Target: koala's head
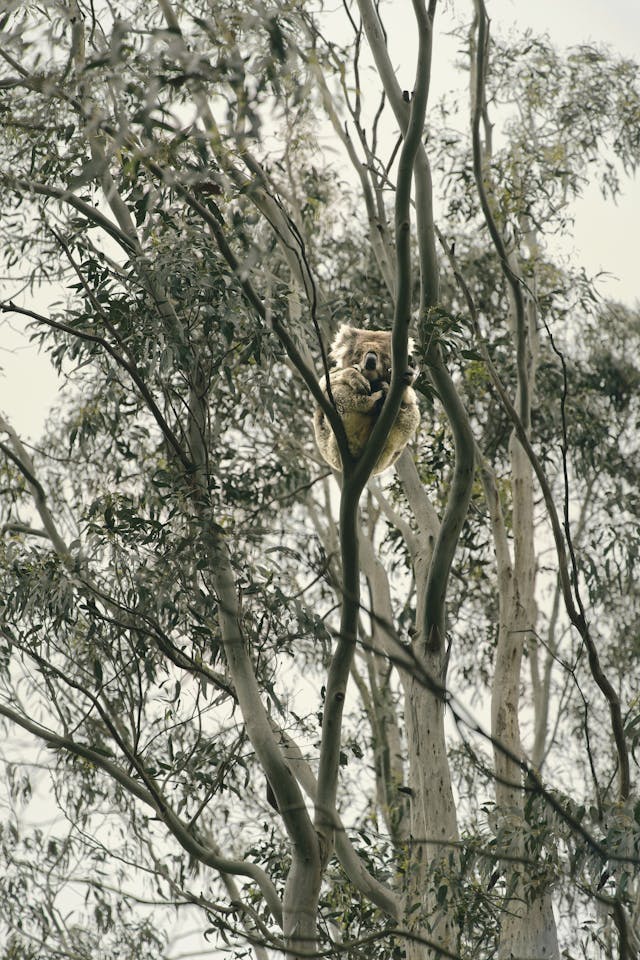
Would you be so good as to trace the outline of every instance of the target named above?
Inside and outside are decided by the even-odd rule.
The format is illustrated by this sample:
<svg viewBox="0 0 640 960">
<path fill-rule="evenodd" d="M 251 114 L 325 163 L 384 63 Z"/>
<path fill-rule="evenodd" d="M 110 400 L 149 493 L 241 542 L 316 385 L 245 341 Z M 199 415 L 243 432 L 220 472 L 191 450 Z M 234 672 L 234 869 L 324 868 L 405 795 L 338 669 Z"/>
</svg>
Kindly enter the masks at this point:
<svg viewBox="0 0 640 960">
<path fill-rule="evenodd" d="M 375 331 L 356 328 L 343 324 L 338 331 L 331 346 L 330 356 L 339 368 L 354 366 L 371 384 L 373 390 L 376 384 L 382 381 L 391 382 L 391 334 L 387 331 Z M 416 375 L 416 365 L 412 355 L 413 341 L 410 337 L 409 346 L 408 367 L 404 378 L 406 383 L 411 383 Z"/>
</svg>

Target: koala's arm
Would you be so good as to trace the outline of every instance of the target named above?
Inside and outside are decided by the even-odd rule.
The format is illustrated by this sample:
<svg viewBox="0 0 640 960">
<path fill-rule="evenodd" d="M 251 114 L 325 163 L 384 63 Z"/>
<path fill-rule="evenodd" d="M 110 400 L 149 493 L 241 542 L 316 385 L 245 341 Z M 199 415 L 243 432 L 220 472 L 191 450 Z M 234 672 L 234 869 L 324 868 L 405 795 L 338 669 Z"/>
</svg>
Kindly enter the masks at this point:
<svg viewBox="0 0 640 960">
<path fill-rule="evenodd" d="M 379 411 L 388 387 L 386 383 L 383 388 L 371 393 L 369 381 L 354 367 L 339 369 L 330 375 L 331 390 L 337 411 L 342 418 L 351 413 L 355 413 L 375 416 Z"/>
<path fill-rule="evenodd" d="M 333 371 L 330 377 L 331 393 L 338 413 L 343 423 L 350 451 L 354 457 L 358 457 L 367 441 L 375 422 L 388 388 L 386 384 L 372 394 L 369 383 L 356 368 L 350 367 Z M 324 459 L 336 470 L 341 470 L 342 465 L 337 443 L 333 430 L 320 408 L 316 408 L 314 423 L 317 445 Z M 327 393 L 325 383 L 320 382 L 323 388 Z"/>
</svg>

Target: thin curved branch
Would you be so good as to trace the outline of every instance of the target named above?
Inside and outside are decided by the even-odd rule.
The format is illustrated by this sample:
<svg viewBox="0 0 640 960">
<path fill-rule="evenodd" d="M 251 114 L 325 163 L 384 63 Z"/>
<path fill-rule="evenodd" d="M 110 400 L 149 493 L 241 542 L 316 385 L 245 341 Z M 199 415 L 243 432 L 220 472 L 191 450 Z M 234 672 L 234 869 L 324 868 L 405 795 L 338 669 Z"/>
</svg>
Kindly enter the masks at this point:
<svg viewBox="0 0 640 960">
<path fill-rule="evenodd" d="M 187 654 L 183 648 L 176 645 L 164 631 L 158 622 L 142 612 L 130 607 L 125 606 L 104 592 L 99 587 L 80 574 L 77 579 L 84 588 L 91 599 L 98 598 L 104 606 L 125 618 L 131 618 L 129 623 L 115 616 L 110 616 L 94 607 L 93 613 L 99 619 L 120 629 L 128 629 L 148 637 L 167 658 L 177 667 L 212 684 L 212 686 L 225 692 L 230 698 L 237 700 L 235 692 L 227 677 L 210 667 L 200 658 Z"/>
<path fill-rule="evenodd" d="M 105 772 L 131 794 L 161 814 L 157 799 L 149 791 L 106 756 L 85 745 L 76 742 L 67 737 L 56 734 L 40 724 L 27 718 L 4 704 L 0 703 L 0 714 L 54 748 L 68 752 L 87 760 Z M 219 856 L 207 846 L 194 837 L 187 827 L 175 814 L 171 813 L 171 823 L 167 824 L 182 847 L 199 861 L 223 873 L 248 877 L 258 885 L 274 917 L 281 926 L 282 920 L 282 905 L 274 886 L 268 876 L 259 866 L 246 861 L 230 860 Z"/>
<path fill-rule="evenodd" d="M 187 472 L 191 471 L 191 462 L 185 453 L 180 442 L 163 415 L 147 386 L 135 362 L 126 358 L 113 347 L 104 337 L 81 330 L 28 309 L 17 306 L 12 300 L 0 304 L 0 313 L 14 313 L 28 317 L 53 329 L 59 330 L 86 342 L 94 343 L 102 347 L 109 356 L 123 369 L 127 372 L 138 389 L 152 415 L 159 427 L 163 435 L 174 451 Z"/>
<path fill-rule="evenodd" d="M 129 256 L 139 254 L 139 248 L 135 241 L 123 231 L 107 217 L 90 204 L 75 195 L 72 191 L 61 188 L 52 187 L 27 179 L 14 179 L 4 174 L 5 182 L 15 189 L 29 191 L 35 194 L 57 199 L 72 206 L 93 223 L 108 233 Z"/>
<path fill-rule="evenodd" d="M 10 460 L 14 463 L 29 485 L 34 501 L 35 506 L 43 525 L 45 535 L 49 539 L 67 567 L 73 566 L 73 561 L 67 545 L 58 530 L 48 506 L 46 493 L 36 475 L 35 468 L 31 459 L 16 433 L 6 419 L 0 415 L 0 431 L 7 433 L 10 439 L 10 445 L 0 441 L 0 448 Z"/>
<path fill-rule="evenodd" d="M 429 373 L 438 392 L 453 432 L 456 455 L 454 477 L 436 542 L 427 580 L 422 629 L 423 642 L 429 647 L 442 649 L 444 642 L 444 618 L 445 600 L 451 566 L 471 495 L 474 466 L 474 442 L 468 416 L 442 359 L 437 343 L 432 343 L 428 351 Z M 430 308 L 438 302 L 438 269 L 435 245 L 430 167 L 424 146 L 420 142 L 415 157 L 416 211 L 421 273 L 421 320 L 426 322 Z M 389 57 L 381 24 L 373 0 L 357 0 L 369 43 L 388 98 L 401 129 L 407 131 L 408 108 Z M 432 0 L 427 15 L 430 21 L 434 17 L 436 2 Z M 394 352 L 394 365 L 399 361 Z"/>
<path fill-rule="evenodd" d="M 445 605 L 450 574 L 458 542 L 470 503 L 474 476 L 475 458 L 475 443 L 467 411 L 436 346 L 430 372 L 452 429 L 455 451 L 455 463 L 451 486 L 434 548 L 426 586 L 422 637 L 426 650 L 442 650 L 444 646 L 445 630 Z"/>
<path fill-rule="evenodd" d="M 526 325 L 522 278 L 515 272 L 501 233 L 497 226 L 486 188 L 488 174 L 484 167 L 480 129 L 486 115 L 486 96 L 485 87 L 489 41 L 489 20 L 483 0 L 474 0 L 476 11 L 478 34 L 475 55 L 472 59 L 472 68 L 475 72 L 473 92 L 472 119 L 472 145 L 474 178 L 484 218 L 510 290 L 514 308 L 516 337 L 516 356 L 518 372 L 519 402 L 519 415 L 526 428 L 530 427 L 530 408 L 529 385 L 526 356 Z"/>
<path fill-rule="evenodd" d="M 49 534 L 43 529 L 32 528 L 29 525 L 17 522 L 9 522 L 4 524 L 0 530 L 0 536 L 6 533 L 13 534 L 22 534 L 26 536 L 33 536 L 38 538 L 49 539 Z M 13 456 L 4 445 L 0 445 L 4 452 L 11 457 Z"/>
<path fill-rule="evenodd" d="M 335 852 L 345 872 L 356 888 L 373 902 L 388 916 L 397 921 L 400 919 L 401 912 L 399 900 L 394 892 L 375 878 L 365 867 L 360 857 L 349 839 L 338 813 L 334 809 L 333 818 L 335 829 Z M 286 757 L 298 781 L 309 798 L 315 802 L 317 797 L 318 785 L 312 769 L 296 742 L 279 727 L 273 724 L 274 728 L 278 734 Z"/>
<path fill-rule="evenodd" d="M 448 254 L 455 276 L 465 298 L 473 326 L 478 348 L 499 398 L 514 428 L 515 433 L 531 464 L 542 492 L 553 535 L 558 563 L 558 571 L 565 607 L 569 618 L 578 631 L 586 647 L 592 676 L 608 703 L 613 734 L 618 757 L 619 771 L 619 794 L 622 801 L 627 800 L 631 791 L 629 757 L 619 696 L 602 669 L 596 646 L 591 634 L 582 605 L 576 607 L 562 525 L 556 507 L 552 491 L 541 463 L 533 448 L 526 429 L 513 404 L 494 364 L 479 326 L 475 304 L 468 287 L 456 265 L 453 254 L 449 249 Z"/>
<path fill-rule="evenodd" d="M 396 270 L 397 282 L 392 339 L 392 380 L 384 406 L 363 453 L 353 468 L 345 463 L 340 510 L 340 532 L 343 584 L 340 631 L 328 673 L 320 753 L 316 807 L 316 826 L 325 844 L 324 855 L 329 854 L 334 826 L 333 818 L 337 789 L 342 719 L 347 684 L 356 641 L 360 599 L 360 581 L 358 535 L 358 506 L 361 493 L 380 452 L 392 423 L 399 409 L 404 386 L 401 372 L 407 369 L 408 335 L 411 313 L 410 199 L 413 170 L 416 153 L 420 147 L 429 87 L 428 83 L 431 52 L 431 21 L 420 0 L 413 0 L 419 35 L 419 47 L 416 74 L 416 87 L 399 164 L 396 198 Z"/>
</svg>

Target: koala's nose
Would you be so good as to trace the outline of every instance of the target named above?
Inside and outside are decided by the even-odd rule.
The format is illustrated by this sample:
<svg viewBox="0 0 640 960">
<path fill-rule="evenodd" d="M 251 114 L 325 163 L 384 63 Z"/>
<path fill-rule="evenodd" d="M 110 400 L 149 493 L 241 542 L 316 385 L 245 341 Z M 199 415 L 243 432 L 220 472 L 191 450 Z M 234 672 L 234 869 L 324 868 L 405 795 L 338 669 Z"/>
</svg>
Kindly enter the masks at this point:
<svg viewBox="0 0 640 960">
<path fill-rule="evenodd" d="M 366 354 L 364 366 L 366 370 L 375 370 L 377 366 L 377 355 L 374 351 L 370 351 Z"/>
</svg>

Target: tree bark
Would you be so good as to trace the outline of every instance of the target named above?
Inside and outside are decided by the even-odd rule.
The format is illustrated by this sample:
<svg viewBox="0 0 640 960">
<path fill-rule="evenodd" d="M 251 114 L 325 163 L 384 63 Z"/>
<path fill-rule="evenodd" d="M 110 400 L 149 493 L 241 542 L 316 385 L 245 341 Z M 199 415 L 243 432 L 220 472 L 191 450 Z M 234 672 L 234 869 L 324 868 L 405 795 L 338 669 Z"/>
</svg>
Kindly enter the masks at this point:
<svg viewBox="0 0 640 960">
<path fill-rule="evenodd" d="M 499 638 L 497 647 L 492 698 L 492 734 L 496 742 L 494 753 L 496 806 L 499 826 L 510 836 L 509 860 L 502 865 L 509 897 L 503 905 L 498 960 L 538 960 L 560 957 L 551 896 L 547 889 L 533 895 L 523 882 L 523 869 L 516 859 L 527 860 L 524 844 L 524 799 L 521 770 L 517 760 L 522 754 L 519 721 L 520 680 L 522 656 L 525 642 L 535 629 L 536 618 L 535 589 L 535 555 L 533 531 L 533 484 L 531 468 L 525 453 L 515 437 L 512 441 L 512 466 L 515 560 L 513 571 L 504 571 L 501 577 Z"/>
<path fill-rule="evenodd" d="M 406 683 L 405 718 L 407 730 L 410 801 L 410 835 L 407 862 L 405 921 L 408 927 L 453 953 L 456 945 L 456 927 L 444 878 L 450 873 L 454 842 L 458 839 L 457 819 L 449 769 L 444 726 L 445 707 L 442 697 L 425 687 L 424 678 L 412 677 Z M 441 683 L 444 667 L 442 654 L 427 654 L 424 664 L 425 673 Z M 426 956 L 438 956 L 421 943 L 407 942 L 407 960 L 422 960 Z M 439 866 L 443 876 L 439 880 Z"/>
<path fill-rule="evenodd" d="M 522 755 L 519 721 L 520 678 L 522 655 L 526 639 L 535 637 L 537 614 L 535 598 L 536 560 L 534 538 L 533 470 L 530 460 L 514 430 L 510 445 L 513 515 L 514 560 L 512 566 L 498 504 L 492 506 L 499 580 L 499 626 L 491 709 L 496 783 L 495 790 L 498 822 L 511 837 L 510 856 L 503 866 L 508 894 L 504 904 L 498 955 L 501 960 L 526 960 L 560 957 L 550 893 L 525 889 L 519 859 L 524 861 L 524 798 L 519 760 Z M 485 82 L 489 44 L 489 22 L 483 0 L 475 0 L 477 37 L 471 36 L 472 130 L 474 174 L 484 218 L 500 261 L 509 294 L 511 329 L 516 356 L 517 385 L 515 405 L 525 436 L 529 438 L 537 356 L 537 317 L 534 302 L 525 290 L 515 250 L 506 243 L 494 217 L 491 180 L 487 162 L 490 152 L 490 126 L 488 121 Z M 484 147 L 481 140 L 481 125 L 486 131 Z"/>
</svg>

